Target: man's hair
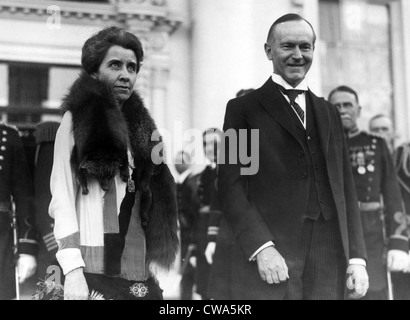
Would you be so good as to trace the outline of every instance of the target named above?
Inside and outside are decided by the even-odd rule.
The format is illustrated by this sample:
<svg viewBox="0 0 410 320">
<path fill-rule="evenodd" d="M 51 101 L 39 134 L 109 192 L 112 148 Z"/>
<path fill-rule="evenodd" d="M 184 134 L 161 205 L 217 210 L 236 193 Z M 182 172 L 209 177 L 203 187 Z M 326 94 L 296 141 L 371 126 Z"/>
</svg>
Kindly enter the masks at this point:
<svg viewBox="0 0 410 320">
<path fill-rule="evenodd" d="M 369 128 L 369 130 L 371 130 L 373 121 L 377 120 L 378 119 L 385 118 L 389 120 L 393 130 L 393 123 L 392 119 L 388 116 L 384 114 L 378 114 L 374 116 L 369 120 L 368 124 Z"/>
<path fill-rule="evenodd" d="M 340 86 L 339 86 L 331 91 L 329 94 L 328 99 L 329 102 L 333 94 L 335 94 L 337 92 L 346 92 L 354 95 L 357 102 L 358 104 L 359 102 L 359 100 L 357 92 L 350 87 L 344 85 Z"/>
<path fill-rule="evenodd" d="M 382 118 L 386 118 L 390 120 L 391 122 L 391 118 L 388 116 L 384 114 L 378 114 L 374 116 L 369 120 L 369 123 L 373 122 L 375 120 Z"/>
<path fill-rule="evenodd" d="M 244 96 L 254 91 L 256 89 L 251 88 L 249 89 L 241 89 L 241 90 L 237 92 L 236 97 L 239 97 Z"/>
<path fill-rule="evenodd" d="M 205 140 L 206 135 L 211 134 L 216 134 L 220 136 L 221 138 L 223 134 L 223 133 L 220 129 L 216 128 L 209 128 L 205 130 L 202 135 L 204 140 Z"/>
<path fill-rule="evenodd" d="M 85 71 L 90 74 L 97 72 L 109 49 L 113 46 L 120 46 L 126 49 L 129 49 L 133 51 L 137 60 L 137 73 L 139 72 L 144 55 L 142 45 L 139 39 L 133 34 L 124 30 L 124 29 L 113 26 L 103 29 L 89 38 L 83 46 L 82 51 L 81 63 Z"/>
<path fill-rule="evenodd" d="M 314 29 L 311 23 L 307 20 L 298 14 L 291 13 L 282 16 L 274 22 L 269 30 L 267 40 L 268 43 L 272 40 L 273 36 L 276 26 L 280 24 L 285 22 L 296 21 L 304 21 L 311 27 L 313 34 L 313 44 L 315 44 L 317 37 Z"/>
<path fill-rule="evenodd" d="M 203 139 L 203 144 L 204 148 L 206 146 L 206 142 L 205 140 L 206 136 L 212 134 L 217 134 L 222 140 L 223 136 L 223 131 L 217 128 L 209 128 L 205 130 L 202 135 Z"/>
</svg>

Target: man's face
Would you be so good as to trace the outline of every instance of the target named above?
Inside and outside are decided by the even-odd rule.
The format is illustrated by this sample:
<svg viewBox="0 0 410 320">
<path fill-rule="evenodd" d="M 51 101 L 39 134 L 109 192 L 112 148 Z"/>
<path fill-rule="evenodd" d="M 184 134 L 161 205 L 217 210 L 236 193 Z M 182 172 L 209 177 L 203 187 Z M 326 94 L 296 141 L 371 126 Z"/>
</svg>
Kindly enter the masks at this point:
<svg viewBox="0 0 410 320">
<path fill-rule="evenodd" d="M 314 43 L 314 34 L 312 29 L 306 21 L 288 21 L 280 24 L 276 26 L 265 47 L 265 51 L 267 56 L 273 63 L 275 73 L 279 75 L 291 85 L 295 87 L 304 79 L 311 66 L 313 61 Z"/>
<path fill-rule="evenodd" d="M 371 132 L 376 134 L 384 138 L 390 143 L 391 140 L 394 139 L 394 133 L 392 121 L 389 118 L 385 117 L 380 117 L 371 121 L 369 125 L 369 129 Z"/>
<path fill-rule="evenodd" d="M 185 154 L 181 153 L 178 153 L 175 159 L 175 168 L 178 173 L 181 174 L 190 168 L 190 161 L 189 157 Z"/>
<path fill-rule="evenodd" d="M 209 133 L 205 135 L 204 140 L 204 152 L 207 159 L 212 162 L 216 162 L 219 154 L 219 152 L 221 140 L 220 136 L 216 133 Z"/>
<path fill-rule="evenodd" d="M 135 54 L 132 50 L 124 48 L 120 46 L 112 46 L 108 51 L 101 64 L 98 70 L 94 75 L 98 80 L 106 82 L 112 87 L 117 100 L 122 105 L 131 95 L 136 81 L 137 73 L 136 71 L 137 67 L 137 60 Z"/>
<path fill-rule="evenodd" d="M 346 131 L 349 131 L 357 127 L 357 120 L 360 116 L 361 108 L 358 103 L 354 94 L 348 92 L 338 91 L 333 93 L 331 97 L 329 102 L 336 107 L 339 111 L 341 115 L 343 126 Z"/>
</svg>

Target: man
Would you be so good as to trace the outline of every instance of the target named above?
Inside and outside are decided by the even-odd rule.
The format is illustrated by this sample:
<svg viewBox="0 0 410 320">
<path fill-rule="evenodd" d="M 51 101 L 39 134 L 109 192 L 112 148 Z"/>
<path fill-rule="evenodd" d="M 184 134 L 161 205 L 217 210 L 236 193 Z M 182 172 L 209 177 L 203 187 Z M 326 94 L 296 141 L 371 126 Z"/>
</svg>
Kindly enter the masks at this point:
<svg viewBox="0 0 410 320">
<path fill-rule="evenodd" d="M 244 253 L 241 271 L 236 274 L 237 280 L 246 283 L 248 290 L 243 291 L 243 299 L 344 299 L 347 286 L 349 298 L 357 299 L 363 297 L 367 291 L 368 279 L 365 266 L 366 251 L 350 165 L 340 117 L 336 109 L 317 97 L 308 89 L 305 77 L 312 64 L 316 36 L 310 23 L 297 14 L 287 14 L 276 21 L 270 29 L 265 49 L 267 57 L 273 62 L 274 73 L 262 87 L 247 95 L 231 100 L 227 106 L 224 125 L 225 134 L 252 129 L 259 129 L 259 171 L 254 175 L 241 175 L 241 161 L 222 160 L 219 169 L 219 194 L 224 212 Z M 238 146 L 225 139 L 224 154 L 229 155 Z M 289 98 L 285 89 L 302 90 L 298 96 Z M 239 151 L 252 142 L 239 140 Z M 348 276 L 346 281 L 346 267 Z"/>
<path fill-rule="evenodd" d="M 329 102 L 337 108 L 341 114 L 343 126 L 346 132 L 352 169 L 358 197 L 368 257 L 368 270 L 370 285 L 366 298 L 370 300 L 386 300 L 388 296 L 388 282 L 385 257 L 385 240 L 389 241 L 389 249 L 387 257 L 387 267 L 389 271 L 403 271 L 407 266 L 408 239 L 403 233 L 401 218 L 403 214 L 402 199 L 400 195 L 400 190 L 392 159 L 384 139 L 378 136 L 359 131 L 357 123 L 361 110 L 357 93 L 348 86 L 339 86 L 329 94 Z"/>
<path fill-rule="evenodd" d="M 57 264 L 56 255 L 58 246 L 53 234 L 54 220 L 48 215 L 48 208 L 51 200 L 50 179 L 53 162 L 54 146 L 55 137 L 60 124 L 59 122 L 47 121 L 37 125 L 35 133 L 36 141 L 36 151 L 34 175 L 34 182 L 36 222 L 36 226 L 42 238 L 42 240 L 39 245 L 38 265 L 37 272 L 39 278 L 44 280 L 47 273 L 47 268 L 51 265 Z"/>
<path fill-rule="evenodd" d="M 230 226 L 227 222 L 221 209 L 216 188 L 211 196 L 210 214 L 208 226 L 208 243 L 205 252 L 207 262 L 211 265 L 208 286 L 208 293 L 211 298 L 217 300 L 234 300 L 241 299 L 241 293 L 247 289 L 242 287 L 240 282 L 235 281 L 237 259 L 240 259 L 242 254 L 233 234 Z M 255 90 L 251 88 L 249 89 L 242 89 L 237 92 L 236 98 L 247 94 Z"/>
<path fill-rule="evenodd" d="M 198 193 L 199 175 L 193 175 L 191 168 L 191 158 L 188 153 L 181 151 L 175 156 L 175 168 L 178 173 L 176 180 L 177 186 L 177 195 L 178 213 L 180 229 L 181 247 L 181 268 L 180 272 L 182 276 L 180 287 L 180 296 L 181 300 L 192 300 L 193 296 L 193 289 L 195 282 L 196 249 L 195 232 L 198 221 L 198 214 L 199 206 Z"/>
<path fill-rule="evenodd" d="M 210 265 L 207 260 L 205 255 L 205 251 L 208 243 L 208 239 L 207 235 L 208 231 L 209 220 L 211 212 L 212 199 L 216 192 L 217 166 L 217 162 L 222 136 L 222 130 L 215 128 L 208 128 L 203 133 L 203 147 L 205 158 L 205 162 L 206 166 L 200 175 L 199 182 L 198 197 L 199 195 L 199 220 L 197 226 L 196 234 L 198 247 L 197 256 L 197 293 L 200 294 L 203 300 L 209 300 L 209 295 L 208 288 L 210 269 Z"/>
<path fill-rule="evenodd" d="M 395 138 L 396 136 L 394 131 L 393 126 L 392 120 L 388 117 L 382 114 L 380 114 L 371 118 L 369 122 L 369 130 L 370 132 L 380 136 L 385 139 L 386 142 L 389 149 L 390 153 L 394 153 L 394 144 Z"/>
<path fill-rule="evenodd" d="M 36 269 L 37 241 L 37 236 L 33 227 L 34 221 L 33 219 L 34 213 L 32 205 L 33 197 L 33 191 L 31 178 L 28 164 L 24 150 L 23 144 L 16 128 L 0 123 L 0 300 L 12 299 L 16 296 L 15 271 L 15 263 L 14 259 L 17 258 L 17 269 L 19 277 L 19 284 L 23 283 L 35 273 Z M 18 235 L 18 257 L 15 257 L 13 250 L 14 245 L 11 213 L 13 209 L 14 204 L 17 219 Z"/>
</svg>

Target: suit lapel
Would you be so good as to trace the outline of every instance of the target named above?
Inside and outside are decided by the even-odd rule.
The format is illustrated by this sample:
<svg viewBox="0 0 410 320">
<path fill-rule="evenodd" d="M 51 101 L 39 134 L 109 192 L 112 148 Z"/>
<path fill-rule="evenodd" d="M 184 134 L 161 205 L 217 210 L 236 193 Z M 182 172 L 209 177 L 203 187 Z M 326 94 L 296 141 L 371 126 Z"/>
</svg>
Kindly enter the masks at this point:
<svg viewBox="0 0 410 320">
<path fill-rule="evenodd" d="M 265 84 L 259 89 L 258 99 L 260 103 L 266 112 L 271 116 L 286 130 L 296 139 L 298 140 L 297 128 L 294 124 L 291 118 L 287 109 L 289 106 L 286 105 L 286 101 L 280 92 L 277 86 L 270 77 Z"/>
<path fill-rule="evenodd" d="M 315 121 L 319 136 L 320 141 L 324 155 L 327 156 L 329 148 L 330 132 L 330 118 L 329 109 L 324 99 L 320 99 L 317 97 L 309 90 L 307 96 L 310 101 L 307 101 L 307 103 L 310 103 L 312 111 L 316 121 Z"/>
</svg>

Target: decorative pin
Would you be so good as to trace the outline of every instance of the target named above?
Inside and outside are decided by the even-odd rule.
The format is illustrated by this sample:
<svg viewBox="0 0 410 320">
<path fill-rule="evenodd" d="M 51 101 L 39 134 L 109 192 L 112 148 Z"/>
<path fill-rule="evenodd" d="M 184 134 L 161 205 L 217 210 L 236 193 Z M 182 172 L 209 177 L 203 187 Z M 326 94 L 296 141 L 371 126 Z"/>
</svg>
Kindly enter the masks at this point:
<svg viewBox="0 0 410 320">
<path fill-rule="evenodd" d="M 358 172 L 361 176 L 362 175 L 366 174 L 366 168 L 361 166 L 358 168 Z"/>
<path fill-rule="evenodd" d="M 135 184 L 136 183 L 132 180 L 131 175 L 128 179 L 127 185 L 128 189 L 129 192 L 132 193 L 136 192 Z"/>
<path fill-rule="evenodd" d="M 142 283 L 135 283 L 134 285 L 130 287 L 130 294 L 138 298 L 144 298 L 149 292 L 149 288 Z"/>
</svg>

